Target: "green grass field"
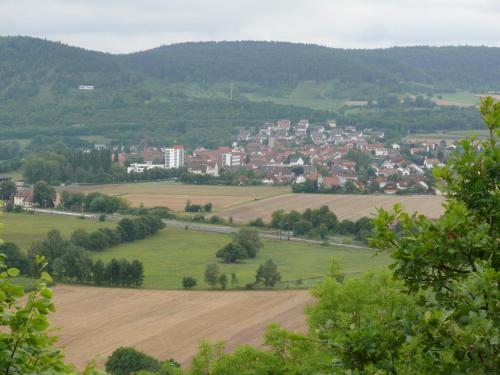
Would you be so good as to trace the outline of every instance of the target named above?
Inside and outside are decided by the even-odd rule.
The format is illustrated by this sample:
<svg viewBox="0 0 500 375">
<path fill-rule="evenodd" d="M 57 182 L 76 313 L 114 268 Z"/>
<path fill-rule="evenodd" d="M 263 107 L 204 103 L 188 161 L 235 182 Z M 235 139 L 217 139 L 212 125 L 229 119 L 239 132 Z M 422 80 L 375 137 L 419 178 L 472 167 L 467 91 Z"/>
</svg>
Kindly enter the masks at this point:
<svg viewBox="0 0 500 375">
<path fill-rule="evenodd" d="M 407 140 L 436 140 L 455 141 L 470 137 L 474 135 L 478 137 L 478 139 L 483 139 L 489 136 L 489 133 L 487 129 L 476 129 L 472 130 L 456 130 L 443 132 L 427 133 L 419 133 L 410 135 L 405 138 Z"/>
<path fill-rule="evenodd" d="M 307 287 L 316 283 L 325 273 L 331 258 L 336 257 L 340 260 L 344 271 L 350 273 L 360 272 L 386 266 L 389 261 L 388 255 L 383 254 L 373 257 L 373 252 L 366 250 L 344 249 L 332 247 L 289 242 L 267 240 L 256 259 L 246 260 L 239 264 L 224 264 L 219 262 L 215 255 L 216 251 L 232 239 L 228 235 L 177 230 L 166 230 L 148 239 L 118 246 L 100 253 L 93 253 L 92 258 L 108 261 L 114 258 L 139 259 L 143 262 L 145 270 L 144 288 L 161 289 L 180 289 L 182 277 L 187 276 L 195 277 L 198 281 L 197 289 L 204 289 L 208 287 L 204 281 L 204 271 L 207 264 L 218 262 L 221 271 L 230 278 L 230 274 L 234 272 L 238 277 L 240 287 L 254 280 L 255 272 L 259 265 L 268 259 L 272 259 L 277 264 L 283 280 L 290 287 Z M 303 284 L 299 285 L 295 281 L 303 278 Z"/>
<path fill-rule="evenodd" d="M 53 229 L 58 229 L 64 237 L 68 238 L 75 229 L 80 228 L 90 231 L 96 230 L 100 227 L 116 227 L 116 222 L 100 222 L 87 219 L 83 220 L 76 217 L 69 217 L 56 215 L 42 214 L 12 213 L 5 213 L 0 216 L 0 223 L 3 223 L 4 229 L 2 237 L 4 241 L 15 242 L 22 250 L 27 250 L 34 241 L 45 239 L 47 232 Z"/>
<path fill-rule="evenodd" d="M 254 93 L 243 94 L 250 100 L 255 101 L 269 101 L 276 104 L 297 106 L 321 110 L 326 110 L 333 111 L 338 109 L 343 106 L 345 99 L 343 98 L 332 97 L 327 93 L 335 89 L 334 83 L 328 82 L 316 83 L 312 81 L 300 81 L 297 85 L 291 92 L 286 94 L 281 97 L 275 96 L 270 96 Z"/>
<path fill-rule="evenodd" d="M 438 96 L 441 96 L 442 100 L 448 101 L 454 103 L 459 103 L 465 105 L 475 105 L 479 104 L 479 97 L 475 94 L 471 92 L 467 91 L 459 91 L 451 93 L 439 93 L 435 94 L 433 99 L 438 99 Z"/>
</svg>

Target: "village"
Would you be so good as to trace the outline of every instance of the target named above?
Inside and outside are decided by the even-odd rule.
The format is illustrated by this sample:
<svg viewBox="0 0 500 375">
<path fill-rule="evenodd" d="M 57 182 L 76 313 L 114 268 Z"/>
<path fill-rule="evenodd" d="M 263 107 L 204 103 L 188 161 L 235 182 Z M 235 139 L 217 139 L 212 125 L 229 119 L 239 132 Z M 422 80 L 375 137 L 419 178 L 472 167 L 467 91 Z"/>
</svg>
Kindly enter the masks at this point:
<svg viewBox="0 0 500 375">
<path fill-rule="evenodd" d="M 185 168 L 192 174 L 218 177 L 225 172 L 251 171 L 266 185 L 291 185 L 296 192 L 319 192 L 376 193 L 394 194 L 417 193 L 437 194 L 431 171 L 435 166 L 442 166 L 451 152 L 457 146 L 443 141 L 423 141 L 416 143 L 401 142 L 397 143 L 385 142 L 384 132 L 371 129 L 359 129 L 352 125 L 338 126 L 335 120 L 330 120 L 325 124 L 311 125 L 307 119 L 303 119 L 294 125 L 290 120 L 283 119 L 272 123 L 266 123 L 257 127 L 252 135 L 251 129 L 241 128 L 231 147 L 221 147 L 211 150 L 200 147 L 189 150 L 179 145 L 169 148 L 144 147 L 143 151 L 127 153 L 120 151 L 118 155 L 119 161 L 128 164 L 127 173 L 139 173 L 156 168 L 164 169 Z M 239 184 L 246 185 L 246 179 L 243 173 Z M 141 162 L 127 163 L 132 158 L 140 158 Z"/>
</svg>

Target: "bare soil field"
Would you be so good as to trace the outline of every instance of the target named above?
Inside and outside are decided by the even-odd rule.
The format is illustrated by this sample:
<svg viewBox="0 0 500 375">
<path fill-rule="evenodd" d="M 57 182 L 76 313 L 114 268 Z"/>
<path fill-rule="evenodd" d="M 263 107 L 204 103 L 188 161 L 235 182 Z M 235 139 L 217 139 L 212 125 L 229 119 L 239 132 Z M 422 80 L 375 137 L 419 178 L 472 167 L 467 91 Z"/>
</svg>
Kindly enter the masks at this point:
<svg viewBox="0 0 500 375">
<path fill-rule="evenodd" d="M 218 214 L 224 218 L 232 217 L 235 222 L 246 222 L 260 217 L 265 221 L 269 221 L 273 212 L 280 209 L 287 211 L 295 210 L 302 211 L 308 208 L 318 208 L 323 205 L 328 205 L 331 210 L 337 215 L 339 219 L 348 219 L 353 220 L 358 219 L 363 216 L 371 216 L 375 211 L 377 207 L 390 208 L 396 203 L 401 203 L 404 209 L 410 212 L 416 211 L 432 218 L 438 218 L 443 212 L 442 202 L 444 204 L 444 197 L 435 195 L 409 195 L 405 196 L 397 195 L 351 195 L 329 194 L 295 194 L 292 193 L 243 204 L 239 206 L 223 210 Z"/>
<path fill-rule="evenodd" d="M 97 191 L 106 194 L 121 196 L 130 202 L 132 206 L 138 206 L 142 203 L 146 207 L 161 206 L 165 206 L 171 209 L 180 211 L 184 209 L 187 200 L 191 200 L 192 204 L 204 204 L 210 202 L 214 205 L 214 212 L 246 202 L 257 200 L 290 192 L 289 187 L 243 186 L 218 186 L 196 185 L 185 185 L 177 183 L 159 182 L 152 182 L 150 183 L 114 184 L 104 185 L 87 185 L 68 187 L 73 191 L 90 192 Z"/>
<path fill-rule="evenodd" d="M 173 358 L 185 365 L 189 364 L 191 358 L 197 351 L 198 343 L 202 340 L 216 341 L 223 340 L 227 342 L 227 348 L 231 349 L 240 344 L 247 343 L 255 345 L 262 345 L 262 333 L 270 323 L 278 323 L 288 329 L 304 332 L 307 328 L 303 311 L 305 306 L 313 302 L 313 298 L 308 291 L 216 291 L 212 292 L 192 291 L 168 291 L 98 288 L 78 286 L 59 285 L 54 288 L 54 300 L 57 310 L 51 318 L 54 326 L 58 328 L 55 333 L 60 337 L 59 345 L 65 348 L 66 359 L 80 368 L 100 354 L 97 360 L 98 366 L 102 367 L 107 357 L 119 346 L 132 346 L 149 354 L 161 359 Z"/>
</svg>

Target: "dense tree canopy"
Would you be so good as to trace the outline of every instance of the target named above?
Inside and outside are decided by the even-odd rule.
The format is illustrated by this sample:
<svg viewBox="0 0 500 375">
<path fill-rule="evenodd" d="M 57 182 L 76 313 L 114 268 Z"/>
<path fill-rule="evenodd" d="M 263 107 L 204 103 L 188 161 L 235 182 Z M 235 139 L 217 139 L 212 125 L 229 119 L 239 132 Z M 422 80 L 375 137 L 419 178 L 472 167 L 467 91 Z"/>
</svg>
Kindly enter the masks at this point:
<svg viewBox="0 0 500 375">
<path fill-rule="evenodd" d="M 47 137 L 52 141 L 62 136 L 104 135 L 125 144 L 143 139 L 146 128 L 154 136 L 154 143 L 163 144 L 181 143 L 191 146 L 209 147 L 230 143 L 240 126 L 253 128 L 264 122 L 286 117 L 294 121 L 307 117 L 312 123 L 334 118 L 344 123 L 368 127 L 392 129 L 399 134 L 405 134 L 407 130 L 422 130 L 478 128 L 480 120 L 473 108 L 444 108 L 433 106 L 420 95 L 443 91 L 496 89 L 500 81 L 497 67 L 500 60 L 500 49 L 483 47 L 414 47 L 373 50 L 342 50 L 304 44 L 251 42 L 189 43 L 169 46 L 129 55 L 114 55 L 99 53 L 32 38 L 10 37 L 0 39 L 0 130 L 5 138 L 32 138 L 34 134 Z M 299 83 L 306 82 L 331 82 L 334 88 L 324 94 L 333 101 L 359 97 L 379 103 L 367 109 L 354 113 L 316 110 L 267 102 L 265 98 L 281 98 L 288 95 Z M 20 146 L 14 142 L 1 142 L 0 159 L 13 160 L 19 156 Z M 394 98 L 412 93 L 419 99 L 405 101 L 403 106 Z M 229 82 L 235 83 L 234 100 L 229 100 Z M 78 90 L 79 84 L 95 86 L 95 90 L 86 91 Z M 259 102 L 247 100 L 254 94 L 261 98 Z M 54 160 L 44 167 L 55 168 Z"/>
</svg>

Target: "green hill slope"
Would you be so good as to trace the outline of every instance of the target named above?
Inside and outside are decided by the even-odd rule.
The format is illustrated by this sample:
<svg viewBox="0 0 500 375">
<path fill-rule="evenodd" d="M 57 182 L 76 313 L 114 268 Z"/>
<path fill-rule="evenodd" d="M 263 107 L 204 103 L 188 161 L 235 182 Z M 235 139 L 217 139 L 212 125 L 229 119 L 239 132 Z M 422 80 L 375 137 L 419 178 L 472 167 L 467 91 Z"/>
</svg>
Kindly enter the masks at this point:
<svg viewBox="0 0 500 375">
<path fill-rule="evenodd" d="M 126 55 L 114 55 L 86 50 L 40 39 L 24 37 L 0 37 L 0 130 L 4 138 L 32 138 L 37 135 L 63 135 L 78 136 L 101 135 L 132 144 L 148 130 L 154 142 L 161 144 L 180 142 L 193 146 L 198 145 L 210 146 L 229 142 L 240 126 L 252 126 L 284 117 L 296 120 L 305 116 L 314 122 L 334 118 L 363 126 L 388 127 L 402 134 L 409 130 L 459 129 L 480 126 L 479 118 L 473 109 L 456 110 L 447 108 L 399 108 L 374 108 L 354 110 L 344 107 L 344 100 L 361 99 L 376 101 L 388 97 L 402 98 L 407 95 L 434 94 L 467 90 L 472 93 L 500 88 L 500 48 L 472 47 L 414 47 L 373 50 L 343 50 L 303 44 L 263 42 L 216 42 L 178 44 Z M 78 85 L 94 85 L 96 90 L 78 90 Z"/>
</svg>

